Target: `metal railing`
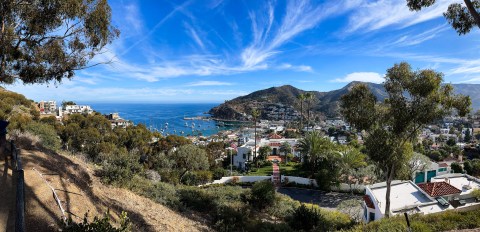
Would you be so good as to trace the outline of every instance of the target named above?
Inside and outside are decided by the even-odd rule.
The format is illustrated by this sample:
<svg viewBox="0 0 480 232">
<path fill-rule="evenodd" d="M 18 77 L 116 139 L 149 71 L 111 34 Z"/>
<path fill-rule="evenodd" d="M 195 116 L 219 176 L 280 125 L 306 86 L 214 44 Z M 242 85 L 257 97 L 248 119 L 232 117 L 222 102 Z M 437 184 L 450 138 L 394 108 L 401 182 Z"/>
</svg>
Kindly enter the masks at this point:
<svg viewBox="0 0 480 232">
<path fill-rule="evenodd" d="M 16 206 L 15 229 L 16 232 L 25 232 L 25 191 L 24 172 L 20 155 L 19 157 L 19 152 L 15 145 L 13 139 L 10 143 L 10 154 L 14 162 L 13 166 L 13 170 L 16 174 Z"/>
</svg>

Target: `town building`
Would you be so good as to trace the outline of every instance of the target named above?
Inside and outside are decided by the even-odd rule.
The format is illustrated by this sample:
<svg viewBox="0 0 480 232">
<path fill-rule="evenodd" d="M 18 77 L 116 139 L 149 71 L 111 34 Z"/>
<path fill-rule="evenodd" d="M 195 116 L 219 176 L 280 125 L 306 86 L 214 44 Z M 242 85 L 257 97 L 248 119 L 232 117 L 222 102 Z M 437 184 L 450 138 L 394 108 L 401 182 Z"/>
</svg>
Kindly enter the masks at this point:
<svg viewBox="0 0 480 232">
<path fill-rule="evenodd" d="M 54 100 L 50 101 L 40 101 L 37 105 L 39 108 L 41 114 L 56 114 L 57 104 L 56 106 L 56 101 L 52 101 Z"/>
<path fill-rule="evenodd" d="M 64 108 L 63 114 L 71 114 L 82 113 L 91 114 L 93 113 L 93 109 L 90 106 L 86 105 L 66 105 Z"/>
</svg>

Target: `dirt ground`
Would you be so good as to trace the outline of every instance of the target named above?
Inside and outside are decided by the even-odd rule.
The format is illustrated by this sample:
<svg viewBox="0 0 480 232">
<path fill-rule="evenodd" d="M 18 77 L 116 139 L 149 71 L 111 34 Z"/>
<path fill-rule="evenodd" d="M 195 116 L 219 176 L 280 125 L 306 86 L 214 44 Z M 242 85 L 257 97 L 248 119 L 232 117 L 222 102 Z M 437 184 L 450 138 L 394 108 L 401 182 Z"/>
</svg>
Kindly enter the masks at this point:
<svg viewBox="0 0 480 232">
<path fill-rule="evenodd" d="M 52 191 L 48 184 L 54 188 L 65 211 L 65 216 L 80 222 L 87 211 L 90 218 L 96 215 L 101 216 L 106 213 L 108 209 L 112 218 L 117 221 L 122 211 L 126 211 L 134 226 L 134 231 L 211 231 L 204 223 L 192 220 L 162 205 L 124 189 L 105 186 L 94 176 L 93 166 L 82 161 L 72 156 L 66 156 L 53 153 L 47 154 L 39 151 L 21 150 L 21 156 L 24 164 L 26 204 L 26 231 L 57 231 L 61 222 L 62 214 L 60 209 L 53 196 Z M 0 205 L 5 205 L 3 201 L 8 199 L 0 199 Z"/>
</svg>

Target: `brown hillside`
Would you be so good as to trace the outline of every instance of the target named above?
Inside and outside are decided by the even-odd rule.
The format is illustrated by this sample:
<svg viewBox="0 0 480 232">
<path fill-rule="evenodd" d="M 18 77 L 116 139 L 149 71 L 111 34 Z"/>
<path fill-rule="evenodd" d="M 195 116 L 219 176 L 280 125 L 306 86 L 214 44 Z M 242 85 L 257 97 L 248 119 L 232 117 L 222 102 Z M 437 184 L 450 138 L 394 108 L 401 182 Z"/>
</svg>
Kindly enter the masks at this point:
<svg viewBox="0 0 480 232">
<path fill-rule="evenodd" d="M 210 231 L 208 227 L 186 217 L 146 198 L 135 194 L 127 190 L 103 185 L 98 178 L 93 175 L 94 167 L 72 156 L 67 156 L 56 154 L 47 154 L 37 151 L 22 150 L 21 154 L 24 164 L 26 187 L 26 213 L 27 231 L 50 231 L 57 230 L 60 222 L 61 212 L 55 201 L 51 190 L 34 168 L 39 171 L 56 191 L 65 210 L 77 221 L 81 220 L 87 211 L 90 217 L 103 214 L 110 208 L 110 215 L 116 220 L 122 211 L 126 211 L 134 226 L 134 231 Z"/>
</svg>

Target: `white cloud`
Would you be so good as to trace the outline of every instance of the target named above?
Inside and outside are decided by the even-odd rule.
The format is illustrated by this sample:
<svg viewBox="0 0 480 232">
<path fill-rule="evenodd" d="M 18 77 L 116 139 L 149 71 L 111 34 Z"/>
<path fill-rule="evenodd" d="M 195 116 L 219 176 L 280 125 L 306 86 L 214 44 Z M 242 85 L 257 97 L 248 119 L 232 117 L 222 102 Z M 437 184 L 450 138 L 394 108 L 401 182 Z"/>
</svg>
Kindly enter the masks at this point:
<svg viewBox="0 0 480 232">
<path fill-rule="evenodd" d="M 354 81 L 368 82 L 377 83 L 381 83 L 385 80 L 383 75 L 380 74 L 375 72 L 355 72 L 349 74 L 343 78 L 335 79 L 331 81 L 334 82 L 346 82 L 346 83 Z"/>
<path fill-rule="evenodd" d="M 367 32 L 391 26 L 402 28 L 417 24 L 423 22 L 442 16 L 443 12 L 447 10 L 448 6 L 453 2 L 450 0 L 439 0 L 432 6 L 424 9 L 419 12 L 411 11 L 408 8 L 405 1 L 395 0 L 397 1 L 387 0 L 379 0 L 375 1 L 365 1 L 356 8 L 349 19 L 349 23 L 345 31 L 349 33 L 358 31 Z"/>
<path fill-rule="evenodd" d="M 298 66 L 287 63 L 283 63 L 278 66 L 277 69 L 282 70 L 291 70 L 299 72 L 313 72 L 313 70 L 311 66 L 303 65 L 298 65 Z"/>
<path fill-rule="evenodd" d="M 401 37 L 392 43 L 389 44 L 392 46 L 396 46 L 403 47 L 415 45 L 420 44 L 424 42 L 432 39 L 436 37 L 437 35 L 446 30 L 450 28 L 445 24 L 444 24 L 426 31 L 419 34 L 415 34 L 405 35 Z"/>
<path fill-rule="evenodd" d="M 189 84 L 186 85 L 188 86 L 220 86 L 224 86 L 233 85 L 232 83 L 216 81 L 200 81 L 196 82 L 193 82 Z"/>
<path fill-rule="evenodd" d="M 186 27 L 187 32 L 190 36 L 200 48 L 205 49 L 205 46 L 202 40 L 199 36 L 196 29 L 191 26 L 190 24 L 186 23 L 184 23 L 185 29 Z"/>
</svg>

